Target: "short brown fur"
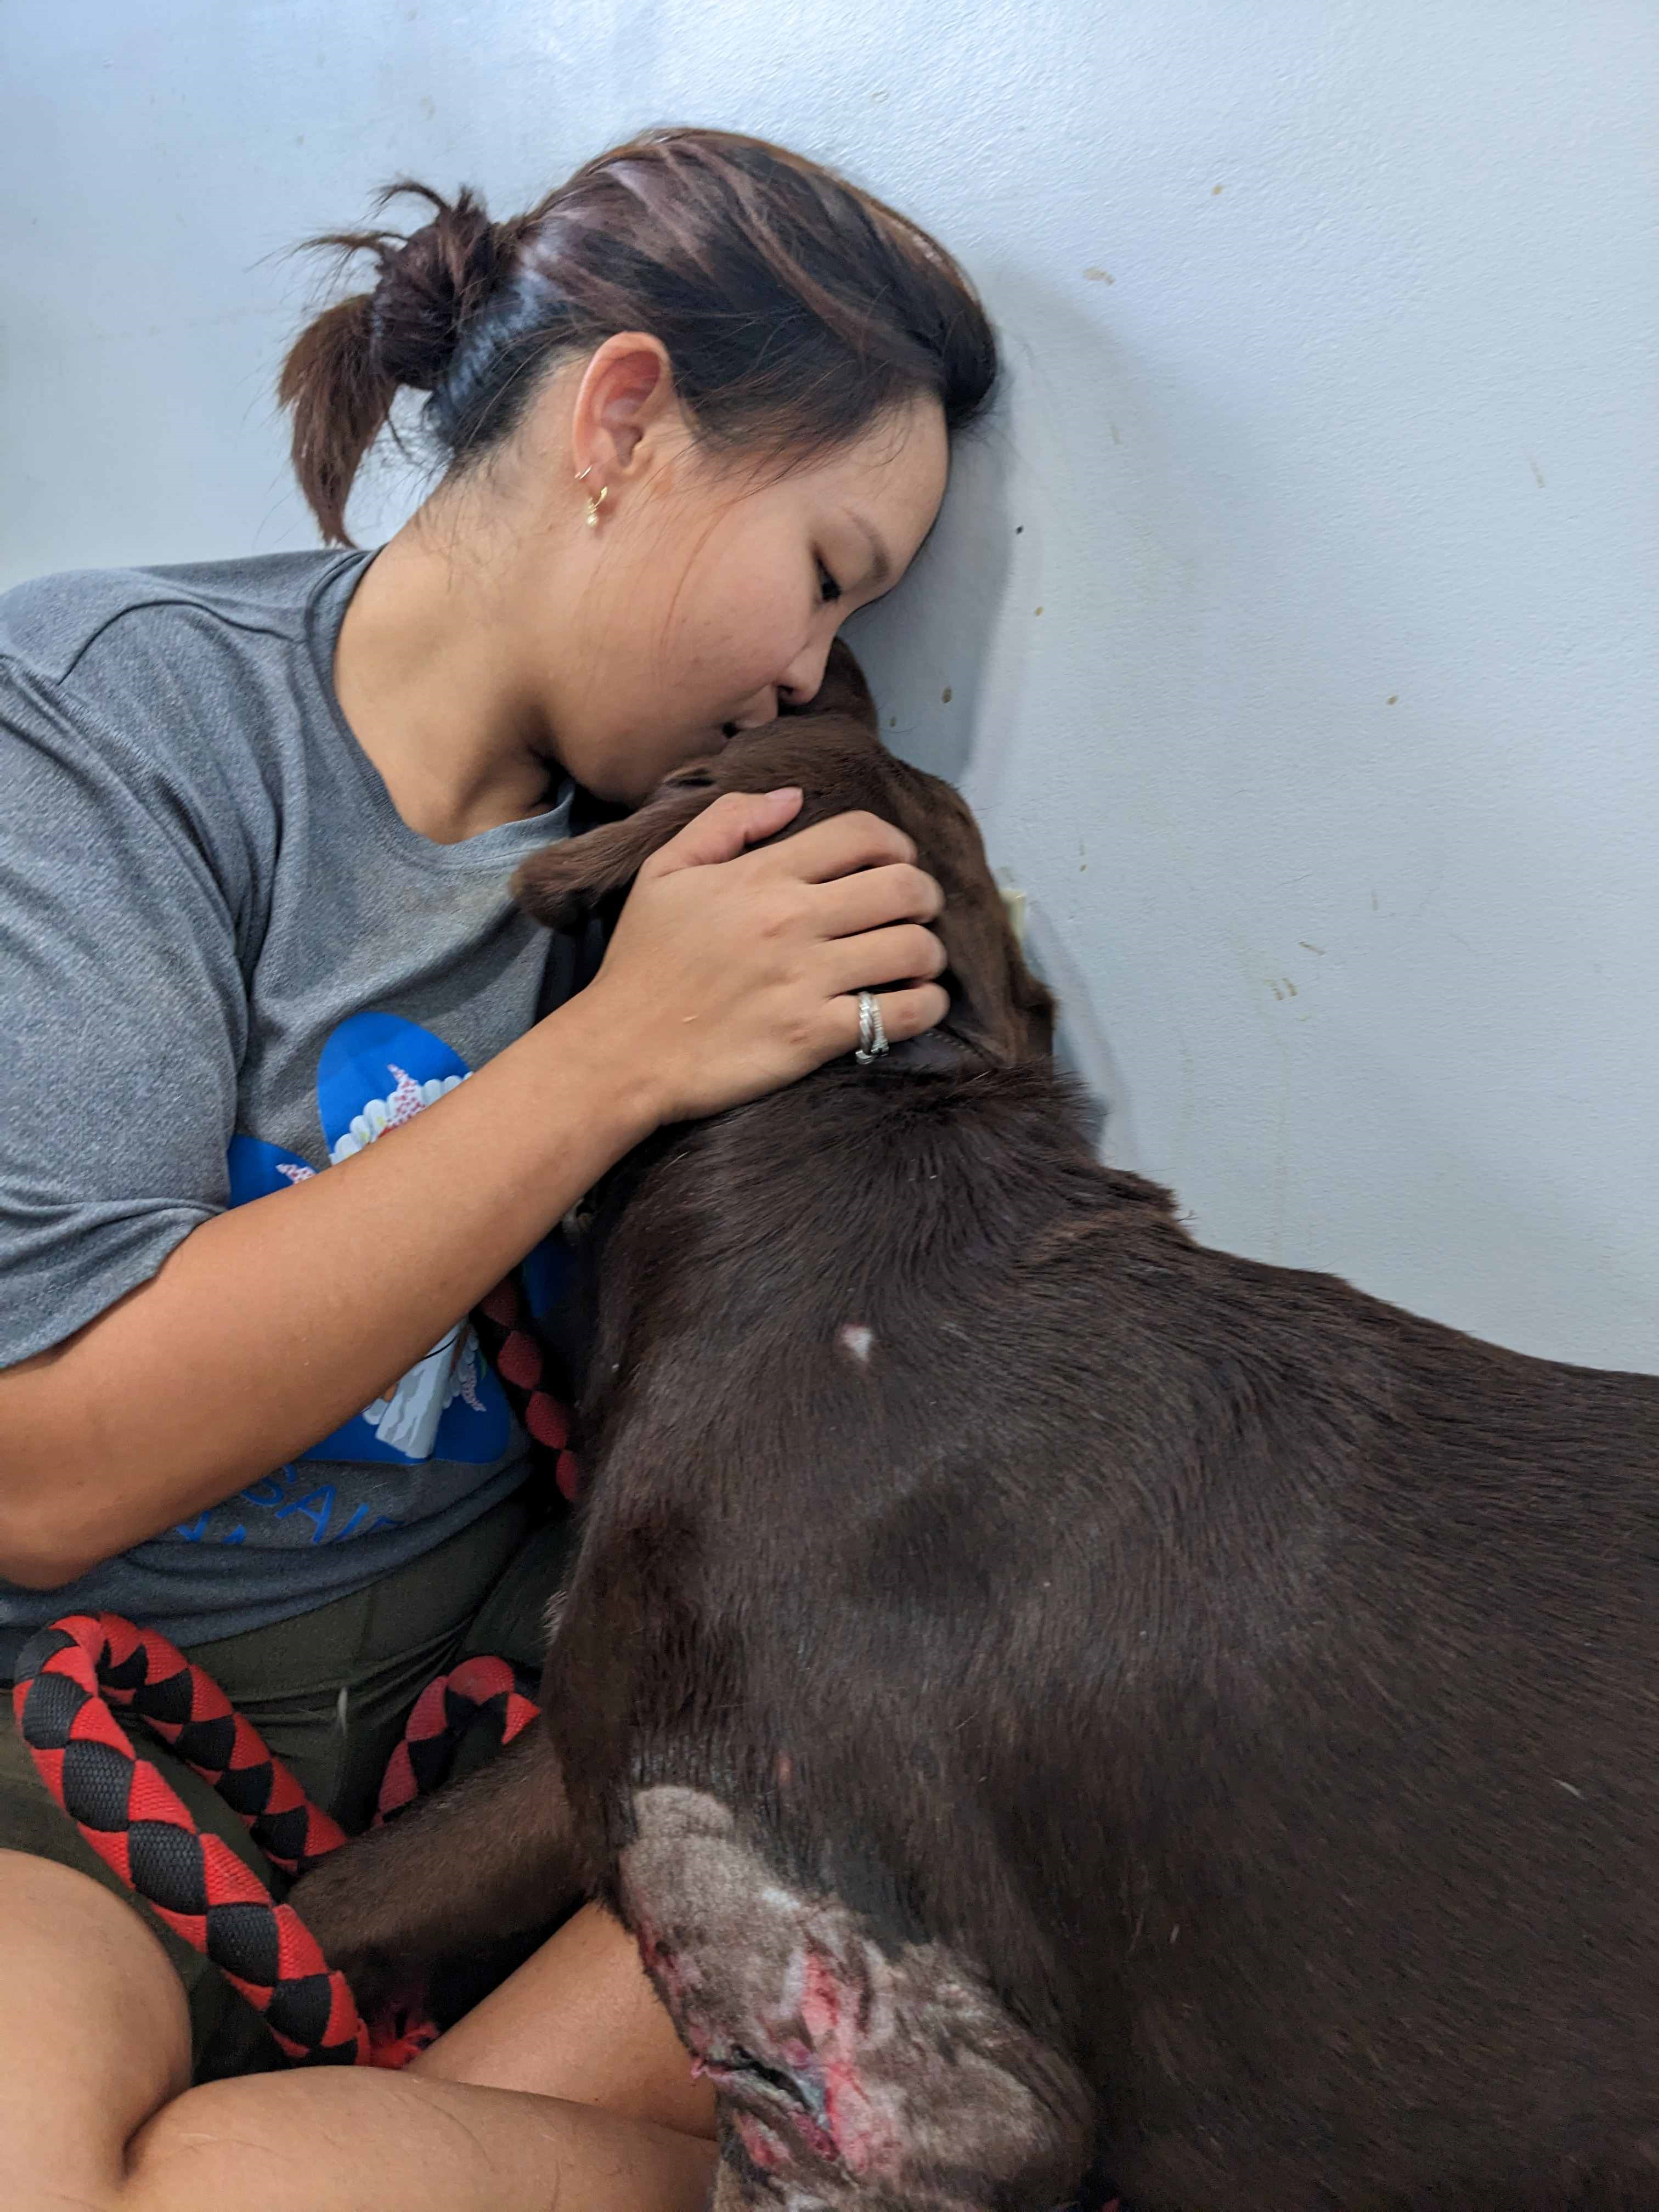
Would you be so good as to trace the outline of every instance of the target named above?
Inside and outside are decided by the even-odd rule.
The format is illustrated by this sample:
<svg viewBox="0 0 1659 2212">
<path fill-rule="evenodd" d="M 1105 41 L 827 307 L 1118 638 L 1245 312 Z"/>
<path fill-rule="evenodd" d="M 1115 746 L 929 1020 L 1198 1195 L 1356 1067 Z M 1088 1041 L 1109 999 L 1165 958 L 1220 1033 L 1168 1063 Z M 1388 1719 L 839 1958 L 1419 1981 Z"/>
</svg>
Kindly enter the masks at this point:
<svg viewBox="0 0 1659 2212">
<path fill-rule="evenodd" d="M 784 1093 L 658 1139 L 621 1170 L 601 1212 L 599 1333 L 581 1419 L 592 1485 L 580 1565 L 548 1659 L 545 1728 L 476 1786 L 333 1861 L 295 1899 L 358 1976 L 473 1939 L 578 1883 L 641 1919 L 618 1869 L 651 1791 L 685 1790 L 724 1808 L 779 1893 L 851 1914 L 883 1957 L 956 1959 L 1029 2046 L 1089 2087 L 1092 2141 L 1130 2197 L 1166 2212 L 1547 2212 L 1659 2203 L 1659 1380 L 1528 1359 L 1384 1305 L 1339 1281 L 1202 1249 L 1182 1231 L 1166 1191 L 1097 1164 L 1046 1054 L 1047 1002 L 1018 957 L 968 813 L 952 793 L 884 753 L 852 671 L 836 709 L 752 733 L 629 818 L 529 863 L 523 896 L 553 921 L 623 890 L 647 853 L 720 789 L 803 783 L 809 818 L 860 805 L 897 820 L 944 883 L 955 1006 L 945 1030 L 866 1072 L 841 1061 Z M 947 2179 L 939 2162 L 883 2188 L 825 2166 L 785 2181 L 752 2166 L 729 2128 L 720 2203 L 1052 2204 L 1049 2166 Z M 663 1958 L 698 1953 L 697 1907 L 684 1904 Z M 1057 2087 L 1050 2162 L 1073 2141 Z"/>
</svg>

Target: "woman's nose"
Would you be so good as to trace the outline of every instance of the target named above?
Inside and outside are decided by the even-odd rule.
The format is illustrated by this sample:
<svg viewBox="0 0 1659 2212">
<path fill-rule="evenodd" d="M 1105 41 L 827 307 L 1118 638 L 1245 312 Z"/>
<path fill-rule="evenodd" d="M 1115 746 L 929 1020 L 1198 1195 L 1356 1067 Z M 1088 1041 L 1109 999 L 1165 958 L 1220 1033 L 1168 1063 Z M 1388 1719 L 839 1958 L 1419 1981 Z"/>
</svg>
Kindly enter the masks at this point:
<svg viewBox="0 0 1659 2212">
<path fill-rule="evenodd" d="M 814 646 L 803 652 L 784 673 L 779 686 L 780 692 L 788 705 L 801 707 L 814 698 L 822 688 L 829 654 L 833 641 L 833 634 L 820 645 Z"/>
</svg>

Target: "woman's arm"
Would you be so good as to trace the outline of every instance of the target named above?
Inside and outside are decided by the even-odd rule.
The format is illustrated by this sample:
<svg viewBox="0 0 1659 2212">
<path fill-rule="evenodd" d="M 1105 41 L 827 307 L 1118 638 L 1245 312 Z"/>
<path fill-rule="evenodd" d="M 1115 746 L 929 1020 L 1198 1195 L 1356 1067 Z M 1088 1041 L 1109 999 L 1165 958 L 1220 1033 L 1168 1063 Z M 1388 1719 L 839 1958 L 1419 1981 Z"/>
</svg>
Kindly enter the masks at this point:
<svg viewBox="0 0 1659 2212">
<path fill-rule="evenodd" d="M 214 1218 L 185 1237 L 155 1275 L 62 1344 L 0 1375 L 0 1576 L 46 1589 L 231 1494 L 326 1435 L 402 1373 L 483 1296 L 621 1155 L 660 1122 L 713 1110 L 791 1081 L 854 1041 L 848 991 L 939 971 L 944 951 L 919 923 L 938 913 L 939 894 L 900 832 L 869 816 L 845 816 L 760 853 L 744 850 L 787 823 L 799 794 L 724 798 L 647 864 L 594 984 L 415 1119 L 324 1174 Z M 888 1033 L 913 1036 L 942 1017 L 945 994 L 930 984 L 883 997 Z"/>
<path fill-rule="evenodd" d="M 576 1000 L 410 1122 L 326 1173 L 216 1217 L 184 1238 L 156 1274 L 62 1345 L 0 1375 L 0 1573 L 30 1588 L 49 1588 L 222 1499 L 308 1447 L 372 1400 L 475 1304 L 650 1123 L 644 1093 L 619 1045 Z"/>
</svg>

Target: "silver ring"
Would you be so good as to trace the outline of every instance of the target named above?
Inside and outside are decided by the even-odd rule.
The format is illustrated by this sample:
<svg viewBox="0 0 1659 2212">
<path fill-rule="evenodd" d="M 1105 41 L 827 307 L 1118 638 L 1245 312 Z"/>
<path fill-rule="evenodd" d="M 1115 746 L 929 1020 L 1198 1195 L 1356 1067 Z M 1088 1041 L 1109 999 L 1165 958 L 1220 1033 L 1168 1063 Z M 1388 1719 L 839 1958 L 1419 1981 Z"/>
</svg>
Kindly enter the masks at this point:
<svg viewBox="0 0 1659 2212">
<path fill-rule="evenodd" d="M 860 1041 L 853 1055 L 859 1065 L 867 1065 L 890 1049 L 878 1000 L 868 989 L 859 992 L 857 999 Z"/>
</svg>

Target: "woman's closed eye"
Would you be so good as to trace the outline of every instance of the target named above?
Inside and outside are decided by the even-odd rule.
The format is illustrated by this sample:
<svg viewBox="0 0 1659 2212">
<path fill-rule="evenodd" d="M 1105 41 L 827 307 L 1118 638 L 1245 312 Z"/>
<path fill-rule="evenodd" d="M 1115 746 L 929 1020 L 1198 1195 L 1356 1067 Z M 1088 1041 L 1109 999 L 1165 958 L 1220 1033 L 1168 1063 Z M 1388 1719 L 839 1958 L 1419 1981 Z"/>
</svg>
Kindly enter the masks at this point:
<svg viewBox="0 0 1659 2212">
<path fill-rule="evenodd" d="M 826 603 L 840 599 L 842 589 L 820 557 L 817 564 L 821 587 L 821 598 Z"/>
</svg>

